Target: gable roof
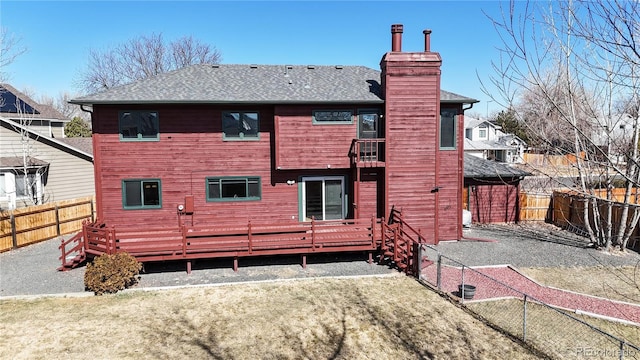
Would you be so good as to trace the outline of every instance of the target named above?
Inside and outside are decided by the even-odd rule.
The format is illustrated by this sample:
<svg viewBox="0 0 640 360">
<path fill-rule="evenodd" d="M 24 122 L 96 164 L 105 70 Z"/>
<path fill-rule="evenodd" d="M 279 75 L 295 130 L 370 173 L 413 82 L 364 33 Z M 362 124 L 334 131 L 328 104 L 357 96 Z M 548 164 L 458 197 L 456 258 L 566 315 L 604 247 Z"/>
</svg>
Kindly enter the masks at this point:
<svg viewBox="0 0 640 360">
<path fill-rule="evenodd" d="M 44 119 L 51 120 L 70 121 L 64 115 L 51 106 L 38 103 L 28 96 L 8 84 L 4 83 L 0 85 L 0 97 L 3 101 L 0 101 L 0 116 L 3 116 L 7 118 L 15 118 L 23 115 L 35 119 Z"/>
<path fill-rule="evenodd" d="M 484 124 L 485 124 L 492 127 L 497 129 L 501 129 L 501 127 L 487 120 L 482 119 L 478 119 L 465 115 L 464 120 L 464 125 L 465 129 L 472 129 Z"/>
<path fill-rule="evenodd" d="M 362 66 L 313 66 L 291 65 L 211 65 L 202 64 L 190 66 L 69 101 L 76 104 L 88 105 L 99 104 L 190 103 L 251 103 L 274 104 L 301 103 L 363 103 L 380 104 L 384 102 L 381 94 L 380 71 Z M 466 103 L 478 101 L 452 93 L 443 91 L 440 96 L 448 102 Z"/>
<path fill-rule="evenodd" d="M 26 163 L 26 168 L 34 168 L 43 167 L 49 165 L 49 163 L 34 157 L 29 156 L 24 159 L 21 157 L 17 157 L 0 157 L 0 169 L 12 169 L 24 167 Z"/>
<path fill-rule="evenodd" d="M 69 144 L 54 138 L 43 136 L 37 132 L 12 120 L 0 116 L 0 125 L 15 132 L 24 131 L 33 139 L 66 152 L 83 159 L 93 162 L 93 156 L 92 152 L 88 152 L 86 148 L 82 149 Z M 87 138 L 90 140 L 83 140 L 86 141 L 91 141 L 91 138 Z"/>
<path fill-rule="evenodd" d="M 93 143 L 91 137 L 68 137 L 64 138 L 57 138 L 55 139 L 83 152 L 92 155 L 93 153 Z"/>
<path fill-rule="evenodd" d="M 518 168 L 494 161 L 482 159 L 478 157 L 468 154 L 464 154 L 464 178 L 511 178 L 529 176 L 532 174 Z"/>
</svg>

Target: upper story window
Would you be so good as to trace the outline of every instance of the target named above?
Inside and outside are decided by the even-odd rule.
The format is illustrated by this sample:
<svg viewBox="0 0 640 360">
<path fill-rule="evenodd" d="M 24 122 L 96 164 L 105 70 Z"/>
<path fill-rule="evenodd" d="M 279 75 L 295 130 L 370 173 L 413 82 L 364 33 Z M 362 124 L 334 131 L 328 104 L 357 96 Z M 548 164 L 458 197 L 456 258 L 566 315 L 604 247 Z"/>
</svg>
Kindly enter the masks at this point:
<svg viewBox="0 0 640 360">
<path fill-rule="evenodd" d="M 456 123 L 457 111 L 454 109 L 441 109 L 440 116 L 440 149 L 456 149 Z"/>
<path fill-rule="evenodd" d="M 313 124 L 353 124 L 353 112 L 350 110 L 319 110 L 317 111 L 313 111 L 312 120 Z"/>
<path fill-rule="evenodd" d="M 149 111 L 122 111 L 119 115 L 119 127 L 120 139 L 123 141 L 159 141 L 159 118 L 157 112 Z"/>
<path fill-rule="evenodd" d="M 478 128 L 478 135 L 480 140 L 487 140 L 488 136 L 488 129 L 487 125 L 480 125 Z"/>
<path fill-rule="evenodd" d="M 211 177 L 206 179 L 207 190 L 207 201 L 232 201 L 255 200 L 261 200 L 261 184 L 260 177 Z"/>
<path fill-rule="evenodd" d="M 259 113 L 257 112 L 227 111 L 222 113 L 222 123 L 223 139 L 228 140 L 255 140 L 259 139 Z"/>
<path fill-rule="evenodd" d="M 123 207 L 126 209 L 152 209 L 161 208 L 161 181 L 158 179 L 127 179 L 122 181 L 122 191 Z"/>
</svg>

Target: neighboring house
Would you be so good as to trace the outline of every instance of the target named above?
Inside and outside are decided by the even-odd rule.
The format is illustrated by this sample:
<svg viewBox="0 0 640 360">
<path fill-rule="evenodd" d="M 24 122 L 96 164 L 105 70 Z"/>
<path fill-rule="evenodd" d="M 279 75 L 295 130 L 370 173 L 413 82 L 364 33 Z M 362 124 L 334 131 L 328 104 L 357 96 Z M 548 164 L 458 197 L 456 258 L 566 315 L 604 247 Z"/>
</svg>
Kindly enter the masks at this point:
<svg viewBox="0 0 640 360">
<path fill-rule="evenodd" d="M 36 132 L 44 136 L 55 138 L 65 138 L 64 127 L 70 120 L 51 106 L 38 103 L 25 94 L 17 90 L 8 84 L 0 84 L 0 117 L 10 120 L 27 127 L 32 131 Z"/>
<path fill-rule="evenodd" d="M 524 152 L 528 145 L 521 139 L 515 135 L 504 133 L 498 125 L 494 124 L 490 121 L 465 117 L 465 138 L 464 149 L 465 153 L 484 159 L 507 163 L 522 163 Z"/>
<path fill-rule="evenodd" d="M 477 100 L 440 90 L 440 55 L 429 50 L 429 34 L 425 32 L 425 52 L 401 52 L 402 25 L 392 28 L 392 51 L 382 56 L 381 71 L 359 66 L 241 65 L 195 65 L 70 101 L 91 109 L 95 153 L 97 218 L 107 226 L 126 231 L 153 228 L 177 228 L 182 215 L 188 226 L 212 227 L 266 221 L 295 223 L 322 220 L 388 218 L 392 207 L 402 210 L 404 219 L 422 231 L 425 241 L 432 243 L 461 238 L 463 113 Z"/>
<path fill-rule="evenodd" d="M 527 176 L 531 174 L 518 168 L 494 161 L 479 158 L 470 154 L 464 154 L 464 189 L 463 196 L 464 208 L 472 213 L 472 223 L 513 223 L 519 221 L 520 205 L 520 182 Z"/>
<path fill-rule="evenodd" d="M 634 129 L 640 121 L 629 114 L 624 113 L 612 115 L 607 119 L 602 117 L 593 122 L 598 126 L 594 126 L 594 130 L 593 140 L 595 145 L 601 147 L 603 154 L 609 154 L 611 159 L 623 163 L 626 161 L 626 154 L 629 153 L 633 143 Z"/>
<path fill-rule="evenodd" d="M 12 209 L 30 205 L 94 195 L 94 180 L 91 138 L 75 140 L 75 144 L 67 143 L 68 138 L 63 138 L 64 125 L 67 121 L 55 110 L 39 104 L 7 85 L 2 85 L 0 92 L 2 99 L 2 112 L 0 116 L 0 209 Z"/>
</svg>

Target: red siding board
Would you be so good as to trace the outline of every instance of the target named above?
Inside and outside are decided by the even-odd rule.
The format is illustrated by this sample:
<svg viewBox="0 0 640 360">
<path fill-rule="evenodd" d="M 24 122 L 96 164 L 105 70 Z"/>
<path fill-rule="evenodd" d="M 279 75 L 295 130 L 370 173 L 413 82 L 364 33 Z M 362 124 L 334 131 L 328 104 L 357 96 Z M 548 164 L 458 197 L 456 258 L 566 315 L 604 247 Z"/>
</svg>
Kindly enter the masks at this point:
<svg viewBox="0 0 640 360">
<path fill-rule="evenodd" d="M 475 190 L 470 192 L 470 210 L 473 222 L 478 223 L 512 223 L 518 221 L 518 188 L 517 184 L 501 184 L 498 179 L 495 184 L 489 185 L 485 183 L 469 183 L 468 185 L 474 184 Z"/>
<path fill-rule="evenodd" d="M 387 186 L 386 200 L 389 206 L 403 209 L 403 216 L 413 226 L 421 229 L 426 238 L 430 242 L 447 239 L 459 239 L 461 235 L 461 214 L 462 204 L 459 196 L 462 186 L 462 153 L 463 119 L 460 115 L 456 137 L 458 148 L 452 151 L 439 150 L 440 76 L 440 56 L 434 53 L 387 53 L 381 63 L 386 104 L 387 144 L 386 178 Z"/>
<path fill-rule="evenodd" d="M 371 105 L 364 104 L 360 106 L 352 106 L 275 106 L 276 119 L 275 152 L 277 156 L 275 160 L 275 167 L 283 170 L 292 169 L 350 168 L 350 160 L 348 156 L 352 141 L 357 137 L 357 121 L 356 117 L 358 109 L 372 109 Z M 313 124 L 312 115 L 314 110 L 351 110 L 355 118 L 352 123 L 342 124 Z"/>
</svg>

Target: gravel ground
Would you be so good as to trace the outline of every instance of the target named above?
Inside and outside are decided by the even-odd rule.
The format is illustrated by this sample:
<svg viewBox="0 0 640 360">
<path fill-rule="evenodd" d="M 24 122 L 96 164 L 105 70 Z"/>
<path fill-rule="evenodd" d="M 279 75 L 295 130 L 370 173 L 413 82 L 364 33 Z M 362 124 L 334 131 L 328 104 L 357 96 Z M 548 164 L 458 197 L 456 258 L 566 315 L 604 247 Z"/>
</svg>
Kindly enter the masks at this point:
<svg viewBox="0 0 640 360">
<path fill-rule="evenodd" d="M 510 264 L 518 268 L 531 267 L 561 267 L 606 265 L 615 266 L 634 266 L 640 262 L 640 255 L 633 251 L 616 254 L 607 253 L 591 248 L 585 238 L 569 233 L 549 224 L 523 225 L 509 224 L 511 225 L 494 225 L 478 226 L 474 225 L 471 229 L 465 230 L 463 236 L 467 241 L 447 242 L 442 242 L 435 247 L 440 253 L 466 265 L 471 266 Z M 482 239 L 498 241 L 477 241 Z"/>
<path fill-rule="evenodd" d="M 524 267 L 592 266 L 605 264 L 614 266 L 635 265 L 640 259 L 637 253 L 629 252 L 625 255 L 609 255 L 590 248 L 583 248 L 587 245 L 582 238 L 545 226 L 493 225 L 489 226 L 475 226 L 463 234 L 468 239 L 492 239 L 498 241 L 474 241 L 444 242 L 437 246 L 438 251 L 469 266 L 507 264 Z M 392 275 L 398 272 L 383 265 L 368 265 L 365 253 L 343 254 L 308 255 L 306 270 L 301 267 L 300 256 L 286 256 L 262 258 L 240 258 L 238 272 L 232 271 L 232 259 L 202 260 L 193 263 L 192 274 L 187 274 L 185 263 L 177 262 L 146 264 L 138 287 L 143 288 L 298 278 L 340 276 Z M 60 266 L 58 246 L 61 240 L 54 239 L 0 254 L 0 297 L 30 295 L 84 293 L 84 267 L 65 272 L 55 270 Z"/>
<path fill-rule="evenodd" d="M 307 256 L 307 269 L 302 269 L 300 256 L 288 256 L 253 258 L 239 258 L 239 271 L 233 272 L 233 259 L 200 260 L 193 262 L 191 275 L 186 273 L 186 263 L 178 261 L 159 263 L 145 264 L 144 270 L 137 288 L 148 288 L 251 281 L 317 277 L 384 275 L 395 275 L 397 271 L 386 266 L 368 263 L 366 253 L 354 253 L 352 254 L 320 254 Z M 84 266 L 65 272 L 57 271 L 60 261 L 59 239 L 53 239 L 0 254 L 0 297 L 15 296 L 84 293 Z"/>
</svg>

